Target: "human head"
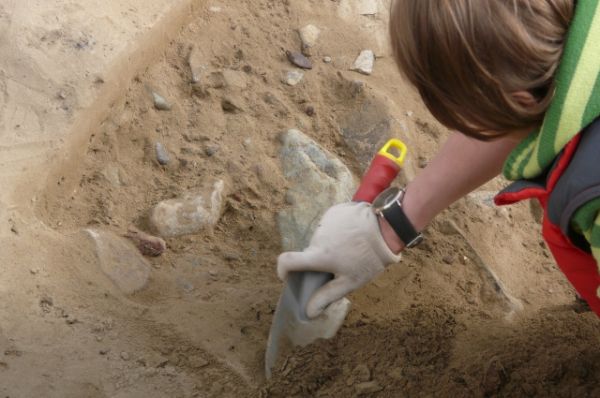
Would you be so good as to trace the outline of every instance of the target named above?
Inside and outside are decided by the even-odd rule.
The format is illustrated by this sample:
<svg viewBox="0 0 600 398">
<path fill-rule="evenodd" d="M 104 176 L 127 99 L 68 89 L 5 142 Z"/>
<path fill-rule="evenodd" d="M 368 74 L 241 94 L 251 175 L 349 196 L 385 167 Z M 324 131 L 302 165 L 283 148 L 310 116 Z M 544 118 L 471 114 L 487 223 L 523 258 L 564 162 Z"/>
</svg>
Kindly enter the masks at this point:
<svg viewBox="0 0 600 398">
<path fill-rule="evenodd" d="M 566 34 L 574 9 L 574 0 L 394 0 L 391 11 L 390 32 L 394 57 L 402 73 L 417 89 L 430 112 L 445 126 L 481 140 L 488 140 L 526 129 L 532 129 L 540 124 L 551 101 L 554 90 L 554 76 L 560 60 Z"/>
</svg>

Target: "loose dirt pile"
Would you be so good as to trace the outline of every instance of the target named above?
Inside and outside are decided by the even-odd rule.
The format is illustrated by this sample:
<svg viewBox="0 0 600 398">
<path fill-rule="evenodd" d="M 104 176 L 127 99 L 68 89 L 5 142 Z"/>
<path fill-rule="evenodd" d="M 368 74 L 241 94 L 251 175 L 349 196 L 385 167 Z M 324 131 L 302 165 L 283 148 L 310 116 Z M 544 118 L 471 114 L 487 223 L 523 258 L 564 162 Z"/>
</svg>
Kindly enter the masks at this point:
<svg viewBox="0 0 600 398">
<path fill-rule="evenodd" d="M 290 128 L 299 129 L 337 156 L 359 177 L 377 145 L 390 134 L 407 140 L 412 155 L 403 178 L 412 178 L 435 152 L 447 133 L 425 111 L 414 93 L 400 78 L 386 48 L 386 2 L 380 3 L 376 15 L 362 15 L 352 1 L 249 1 L 207 5 L 195 22 L 185 28 L 160 59 L 132 81 L 97 134 L 91 135 L 82 165 L 58 171 L 77 184 L 50 184 L 36 211 L 43 222 L 67 238 L 77 250 L 64 250 L 59 259 L 77 265 L 82 287 L 59 265 L 46 284 L 66 277 L 77 294 L 61 297 L 61 307 L 80 308 L 79 320 L 68 325 L 74 352 L 96 349 L 104 360 L 93 367 L 102 377 L 91 376 L 83 396 L 384 396 L 598 396 L 600 381 L 600 323 L 593 314 L 578 311 L 573 294 L 537 235 L 539 227 L 526 204 L 500 210 L 489 206 L 489 195 L 503 183 L 495 180 L 478 193 L 460 201 L 440 216 L 427 232 L 427 243 L 405 254 L 402 263 L 387 270 L 371 284 L 352 295 L 353 309 L 339 337 L 297 350 L 282 358 L 273 381 L 264 382 L 262 358 L 273 311 L 282 286 L 275 276 L 275 261 L 282 248 L 275 215 L 286 206 L 286 182 L 280 167 L 278 134 Z M 125 296 L 96 272 L 92 245 L 81 229 L 90 227 L 124 235 L 130 225 L 151 233 L 149 217 L 152 208 L 162 200 L 179 197 L 217 179 L 225 181 L 222 215 L 215 226 L 190 235 L 166 238 L 167 249 L 161 256 L 150 258 L 151 276 L 144 289 Z M 285 52 L 301 50 L 297 29 L 311 22 L 321 30 L 316 45 L 310 49 L 313 66 L 294 87 L 284 82 L 292 67 Z M 368 76 L 350 70 L 355 58 L 364 49 L 372 49 L 377 57 L 373 73 Z M 76 396 L 78 391 L 53 379 L 57 396 Z M 49 314 L 60 312 L 51 297 L 43 303 Z M 166 103 L 156 107 L 151 93 L 162 95 Z M 156 144 L 163 146 L 157 160 Z M 77 356 L 65 360 L 77 365 Z"/>
</svg>

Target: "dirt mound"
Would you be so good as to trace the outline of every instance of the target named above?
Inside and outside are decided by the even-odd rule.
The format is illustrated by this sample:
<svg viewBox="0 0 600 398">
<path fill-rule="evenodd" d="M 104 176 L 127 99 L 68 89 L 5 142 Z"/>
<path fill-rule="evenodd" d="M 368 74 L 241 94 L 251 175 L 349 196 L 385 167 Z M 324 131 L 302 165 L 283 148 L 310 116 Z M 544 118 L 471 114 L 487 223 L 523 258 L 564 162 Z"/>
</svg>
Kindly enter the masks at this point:
<svg viewBox="0 0 600 398">
<path fill-rule="evenodd" d="M 496 321 L 459 322 L 455 314 L 464 312 L 457 308 L 414 305 L 403 313 L 401 318 L 384 321 L 359 321 L 345 327 L 334 341 L 325 341 L 296 351 L 281 363 L 278 373 L 267 387 L 268 396 L 349 396 L 372 395 L 382 397 L 417 396 L 551 396 L 562 397 L 595 396 L 599 393 L 600 367 L 595 359 L 600 352 L 597 348 L 598 337 L 593 314 L 582 315 L 564 308 L 539 314 L 532 318 L 522 318 L 509 327 Z"/>
</svg>

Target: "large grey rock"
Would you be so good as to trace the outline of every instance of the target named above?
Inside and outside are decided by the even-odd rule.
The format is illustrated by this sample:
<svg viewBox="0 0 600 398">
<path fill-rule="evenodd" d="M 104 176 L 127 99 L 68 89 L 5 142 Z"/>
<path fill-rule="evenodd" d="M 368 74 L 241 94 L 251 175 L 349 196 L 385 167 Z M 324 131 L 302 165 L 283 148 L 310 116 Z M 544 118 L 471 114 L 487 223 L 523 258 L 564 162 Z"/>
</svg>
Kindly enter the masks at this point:
<svg viewBox="0 0 600 398">
<path fill-rule="evenodd" d="M 342 138 L 352 153 L 358 161 L 362 170 L 365 170 L 376 153 L 389 139 L 394 137 L 394 126 L 395 122 L 386 105 L 377 99 L 369 98 L 353 107 L 342 119 L 340 124 L 341 128 Z"/>
<path fill-rule="evenodd" d="M 87 229 L 85 230 L 94 241 L 96 248 L 96 253 L 102 270 L 115 284 L 124 294 L 131 294 L 143 288 L 147 283 L 150 273 L 150 266 L 134 246 L 129 241 L 110 232 L 93 229 Z"/>
<path fill-rule="evenodd" d="M 165 200 L 156 205 L 151 214 L 150 221 L 153 228 L 163 237 L 171 237 L 195 233 L 215 225 L 221 215 L 224 186 L 223 180 L 219 180 L 197 193 L 189 193 L 180 198 Z"/>
<path fill-rule="evenodd" d="M 302 250 L 307 246 L 314 230 L 325 210 L 333 205 L 351 200 L 353 194 L 355 190 L 355 185 L 351 172 L 339 159 L 298 130 L 291 129 L 281 135 L 282 148 L 280 154 L 283 173 L 289 184 L 289 189 L 286 196 L 290 206 L 278 214 L 278 223 L 282 238 L 283 249 L 287 251 L 292 250 Z"/>
</svg>

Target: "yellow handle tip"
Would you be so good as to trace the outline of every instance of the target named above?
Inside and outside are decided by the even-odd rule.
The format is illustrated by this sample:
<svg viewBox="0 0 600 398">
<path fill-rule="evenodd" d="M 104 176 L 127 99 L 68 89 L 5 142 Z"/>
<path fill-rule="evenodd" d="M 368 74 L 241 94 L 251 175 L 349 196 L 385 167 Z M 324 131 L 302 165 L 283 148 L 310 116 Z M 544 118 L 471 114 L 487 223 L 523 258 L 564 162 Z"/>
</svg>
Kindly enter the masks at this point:
<svg viewBox="0 0 600 398">
<path fill-rule="evenodd" d="M 401 140 L 397 139 L 391 139 L 379 150 L 378 154 L 386 157 L 393 161 L 400 167 L 402 167 L 407 152 L 407 148 L 405 144 Z M 391 149 L 396 149 L 398 153 L 397 156 L 390 152 Z"/>
</svg>

